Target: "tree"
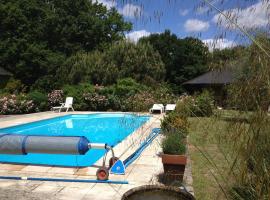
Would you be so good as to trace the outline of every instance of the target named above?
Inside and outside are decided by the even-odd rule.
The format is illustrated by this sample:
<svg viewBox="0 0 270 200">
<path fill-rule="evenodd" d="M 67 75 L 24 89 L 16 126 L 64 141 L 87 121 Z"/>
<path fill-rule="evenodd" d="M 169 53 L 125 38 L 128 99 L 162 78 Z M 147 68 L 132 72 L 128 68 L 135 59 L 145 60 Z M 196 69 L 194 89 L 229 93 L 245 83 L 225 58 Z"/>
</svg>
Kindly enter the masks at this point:
<svg viewBox="0 0 270 200">
<path fill-rule="evenodd" d="M 208 68 L 207 63 L 208 65 L 208 59 L 209 53 L 208 49 L 201 40 L 195 38 L 189 37 L 187 38 L 182 39 L 178 42 L 180 43 L 177 50 L 176 55 L 174 55 L 174 64 L 170 70 L 170 78 L 172 83 L 176 85 L 178 85 L 199 75 L 200 75 L 205 72 Z"/>
<path fill-rule="evenodd" d="M 150 36 L 140 39 L 139 43 L 150 43 L 160 54 L 163 61 L 165 65 L 166 71 L 166 76 L 165 80 L 173 87 L 176 92 L 182 91 L 181 83 L 182 83 L 199 75 L 207 70 L 207 60 L 209 52 L 207 47 L 199 39 L 191 38 L 179 39 L 175 34 L 171 34 L 170 30 L 166 30 L 164 33 L 158 34 L 151 34 Z"/>
<path fill-rule="evenodd" d="M 214 50 L 210 55 L 210 62 L 211 68 L 220 69 L 227 66 L 228 65 L 233 61 L 237 61 L 238 60 L 246 54 L 246 48 L 243 46 L 237 46 L 232 48 L 218 49 L 214 49 Z"/>
<path fill-rule="evenodd" d="M 151 85 L 164 81 L 165 73 L 164 65 L 158 52 L 154 51 L 153 47 L 149 44 L 136 44 L 124 41 L 122 41 L 114 44 L 109 48 L 103 52 L 97 51 L 90 53 L 80 53 L 69 58 L 65 63 L 58 71 L 59 80 L 61 80 L 62 84 L 67 83 L 71 83 L 76 84 L 82 82 L 89 82 L 95 84 L 109 85 L 117 82 L 117 80 L 129 77 L 140 83 Z M 66 74 L 66 77 L 61 75 Z"/>
<path fill-rule="evenodd" d="M 55 75 L 56 69 L 64 63 L 65 58 L 79 51 L 90 51 L 102 48 L 124 37 L 124 31 L 131 30 L 131 24 L 124 22 L 123 17 L 114 9 L 107 10 L 106 7 L 93 1 L 89 0 L 68 1 L 62 0 L 23 0 L 19 1 L 13 0 L 2 0 L 0 4 L 0 65 L 13 73 L 16 79 L 21 79 L 24 84 L 30 85 L 44 75 Z"/>
<path fill-rule="evenodd" d="M 175 63 L 174 62 L 173 55 L 176 55 L 179 44 L 179 41 L 176 35 L 171 33 L 169 30 L 165 30 L 165 32 L 160 34 L 151 34 L 150 36 L 146 37 L 142 37 L 139 41 L 139 43 L 150 43 L 154 48 L 154 49 L 158 51 L 161 56 L 163 62 L 164 62 L 166 70 L 166 78 L 164 79 L 169 80 L 170 78 L 170 70 Z"/>
</svg>

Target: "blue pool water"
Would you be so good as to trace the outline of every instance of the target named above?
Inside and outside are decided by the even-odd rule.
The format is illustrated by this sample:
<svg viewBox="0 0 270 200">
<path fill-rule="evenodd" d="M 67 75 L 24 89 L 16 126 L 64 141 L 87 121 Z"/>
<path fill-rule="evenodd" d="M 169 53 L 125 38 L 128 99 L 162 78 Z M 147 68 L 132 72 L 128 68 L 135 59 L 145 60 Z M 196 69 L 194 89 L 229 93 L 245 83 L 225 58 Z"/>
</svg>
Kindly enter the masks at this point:
<svg viewBox="0 0 270 200">
<path fill-rule="evenodd" d="M 58 136 L 85 136 L 91 143 L 106 143 L 111 146 L 115 146 L 146 122 L 150 118 L 147 116 L 139 116 L 131 114 L 90 114 L 88 115 L 69 115 L 31 123 L 0 129 L 0 133 L 35 135 Z M 8 155 L 0 154 L 0 162 L 46 165 L 65 166 L 81 166 L 79 167 L 90 166 L 93 164 L 105 154 L 105 150 L 97 150 L 91 149 L 84 155 L 60 155 L 40 154 L 14 155 Z"/>
</svg>

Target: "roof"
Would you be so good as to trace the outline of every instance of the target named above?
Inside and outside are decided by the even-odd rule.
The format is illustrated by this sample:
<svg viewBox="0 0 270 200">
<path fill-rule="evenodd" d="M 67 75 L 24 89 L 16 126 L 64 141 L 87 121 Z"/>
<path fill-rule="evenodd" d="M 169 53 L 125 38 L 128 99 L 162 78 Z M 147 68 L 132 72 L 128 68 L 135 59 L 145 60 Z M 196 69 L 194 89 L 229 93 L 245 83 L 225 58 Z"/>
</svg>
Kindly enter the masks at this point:
<svg viewBox="0 0 270 200">
<path fill-rule="evenodd" d="M 5 76 L 12 76 L 12 74 L 3 68 L 0 67 L 0 75 Z"/>
<path fill-rule="evenodd" d="M 198 84 L 202 85 L 204 84 L 208 85 L 213 84 L 217 84 L 222 85 L 231 83 L 235 81 L 235 78 L 233 73 L 232 70 L 228 69 L 223 69 L 225 70 L 214 70 L 203 74 L 195 78 L 183 83 L 183 85 L 193 85 Z"/>
</svg>

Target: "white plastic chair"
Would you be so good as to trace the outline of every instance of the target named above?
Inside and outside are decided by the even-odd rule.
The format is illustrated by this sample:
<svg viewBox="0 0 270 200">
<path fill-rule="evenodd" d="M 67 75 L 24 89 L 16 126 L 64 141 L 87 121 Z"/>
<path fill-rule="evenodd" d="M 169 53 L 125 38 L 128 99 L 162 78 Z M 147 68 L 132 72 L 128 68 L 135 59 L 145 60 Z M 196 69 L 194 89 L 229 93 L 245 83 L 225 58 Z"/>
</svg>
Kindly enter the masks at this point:
<svg viewBox="0 0 270 200">
<path fill-rule="evenodd" d="M 165 112 L 170 112 L 175 110 L 176 106 L 176 104 L 167 104 L 165 108 Z"/>
<path fill-rule="evenodd" d="M 156 111 L 160 111 L 160 113 L 163 113 L 164 111 L 164 105 L 162 104 L 155 104 L 151 107 L 153 108 L 150 108 L 149 112 L 152 113 Z"/>
<path fill-rule="evenodd" d="M 71 107 L 72 111 L 74 111 L 72 104 L 73 106 L 73 97 L 67 97 L 65 101 L 65 103 L 61 103 L 61 106 L 55 107 L 53 107 L 53 110 L 59 110 L 60 113 L 62 109 L 66 109 L 66 112 L 68 112 Z"/>
</svg>

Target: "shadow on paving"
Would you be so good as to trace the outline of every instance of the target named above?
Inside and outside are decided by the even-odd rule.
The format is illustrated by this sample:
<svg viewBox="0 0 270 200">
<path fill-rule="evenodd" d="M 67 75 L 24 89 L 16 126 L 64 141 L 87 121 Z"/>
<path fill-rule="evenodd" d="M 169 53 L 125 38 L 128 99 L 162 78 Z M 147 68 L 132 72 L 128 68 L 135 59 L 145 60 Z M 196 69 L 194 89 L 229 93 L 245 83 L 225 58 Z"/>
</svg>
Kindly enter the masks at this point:
<svg viewBox="0 0 270 200">
<path fill-rule="evenodd" d="M 39 193 L 30 191 L 26 191 L 24 187 L 24 189 L 22 188 L 11 189 L 7 188 L 0 188 L 0 199 L 7 200 L 12 200 L 16 199 L 23 200 L 45 200 L 43 199 L 50 200 L 56 200 L 55 195 L 50 194 L 48 191 L 48 193 L 42 192 L 44 193 Z"/>
</svg>

